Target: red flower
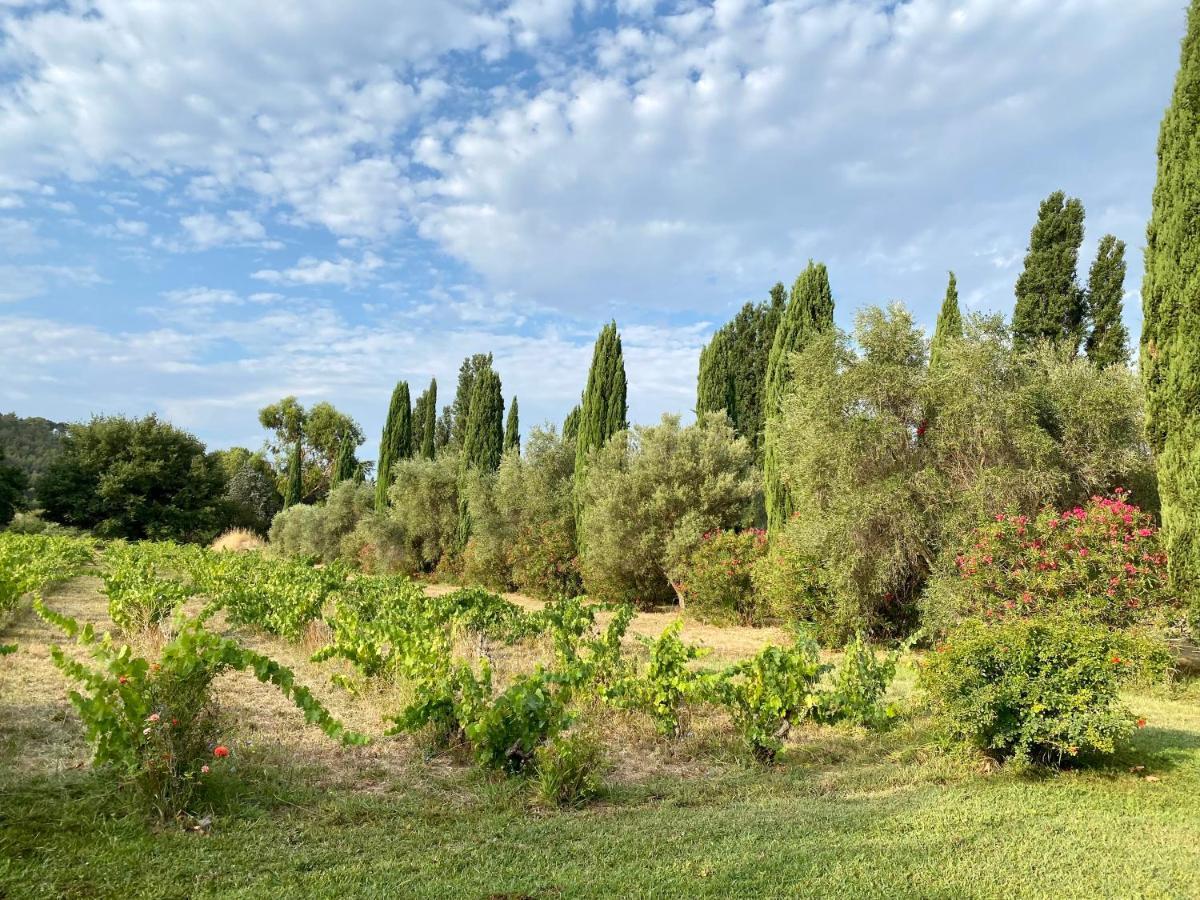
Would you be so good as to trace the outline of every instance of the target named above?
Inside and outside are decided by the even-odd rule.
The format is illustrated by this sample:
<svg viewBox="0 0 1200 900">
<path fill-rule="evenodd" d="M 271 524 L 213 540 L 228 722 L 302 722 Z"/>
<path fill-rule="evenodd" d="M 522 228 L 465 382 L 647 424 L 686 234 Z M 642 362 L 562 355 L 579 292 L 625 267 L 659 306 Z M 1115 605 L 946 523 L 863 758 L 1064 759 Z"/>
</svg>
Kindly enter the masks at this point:
<svg viewBox="0 0 1200 900">
<path fill-rule="evenodd" d="M 128 683 L 129 679 L 125 676 L 121 676 L 117 679 L 120 685 L 124 685 Z"/>
<path fill-rule="evenodd" d="M 224 758 L 229 756 L 229 749 L 222 745 L 219 745 L 215 747 L 213 752 L 215 757 L 220 758 Z"/>
<path fill-rule="evenodd" d="M 1122 662 L 1121 658 L 1115 654 L 1111 659 L 1112 664 L 1118 664 Z"/>
<path fill-rule="evenodd" d="M 1146 718 L 1139 718 L 1136 723 L 1137 728 L 1141 729 L 1146 726 Z"/>
</svg>

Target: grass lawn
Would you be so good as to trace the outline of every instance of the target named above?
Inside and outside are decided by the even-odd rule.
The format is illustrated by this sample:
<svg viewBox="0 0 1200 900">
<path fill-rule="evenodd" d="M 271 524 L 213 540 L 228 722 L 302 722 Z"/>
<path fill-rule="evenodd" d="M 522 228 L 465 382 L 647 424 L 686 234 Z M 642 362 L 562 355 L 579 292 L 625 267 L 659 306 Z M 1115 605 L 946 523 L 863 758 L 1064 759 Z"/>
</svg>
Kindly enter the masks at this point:
<svg viewBox="0 0 1200 900">
<path fill-rule="evenodd" d="M 881 736 L 844 728 L 800 728 L 778 766 L 768 770 L 747 761 L 721 723 L 697 716 L 696 732 L 676 746 L 658 741 L 636 717 L 609 717 L 600 731 L 613 758 L 612 789 L 602 801 L 579 811 L 547 810 L 520 781 L 490 778 L 452 758 L 426 759 L 409 737 L 381 738 L 367 748 L 342 749 L 300 723 L 300 714 L 252 679 L 231 675 L 220 688 L 238 771 L 214 790 L 209 833 L 148 824 L 101 775 L 90 770 L 78 720 L 65 701 L 66 683 L 44 658 L 53 633 L 25 610 L 4 633 L 21 650 L 0 660 L 0 897 L 1075 897 L 1200 897 L 1200 691 L 1194 686 L 1129 697 L 1130 705 L 1150 723 L 1120 757 L 1100 767 L 1047 775 L 994 771 L 971 755 L 943 750 L 926 720 L 916 714 Z M 307 664 L 306 649 L 242 633 L 290 664 L 346 722 L 379 735 L 381 714 L 398 708 L 396 695 L 371 690 L 355 696 L 327 684 L 334 665 Z M 105 606 L 93 580 L 82 578 L 47 598 L 54 607 L 103 624 Z M 692 635 L 726 657 L 749 651 L 757 641 L 745 629 Z M 904 669 L 900 693 L 912 691 L 912 669 Z"/>
</svg>

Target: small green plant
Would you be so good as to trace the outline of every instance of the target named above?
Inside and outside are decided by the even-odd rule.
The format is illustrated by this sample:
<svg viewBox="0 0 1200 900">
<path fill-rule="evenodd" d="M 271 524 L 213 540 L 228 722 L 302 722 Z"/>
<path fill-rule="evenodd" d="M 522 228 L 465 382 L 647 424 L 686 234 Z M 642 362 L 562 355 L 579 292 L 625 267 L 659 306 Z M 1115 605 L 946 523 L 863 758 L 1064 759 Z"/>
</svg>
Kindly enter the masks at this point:
<svg viewBox="0 0 1200 900">
<path fill-rule="evenodd" d="M 735 725 L 755 757 L 764 763 L 774 760 L 792 726 L 819 708 L 822 701 L 816 685 L 829 666 L 820 662 L 816 645 L 805 639 L 799 639 L 790 647 L 768 646 L 750 659 L 734 665 L 724 671 L 714 685 L 714 697 L 729 709 Z"/>
<path fill-rule="evenodd" d="M 894 652 L 878 656 L 859 633 L 844 649 L 840 663 L 833 672 L 829 689 L 822 693 L 813 717 L 824 722 L 845 722 L 870 727 L 877 727 L 895 715 L 894 707 L 883 705 L 882 700 L 895 675 L 899 654 Z"/>
<path fill-rule="evenodd" d="M 767 613 L 762 598 L 752 582 L 752 568 L 767 550 L 766 532 L 758 529 L 749 529 L 740 532 L 717 530 L 704 533 L 699 543 L 676 572 L 672 572 L 672 579 L 687 615 L 700 621 L 716 625 L 740 624 L 751 625 L 761 624 Z"/>
<path fill-rule="evenodd" d="M 103 581 L 109 601 L 108 607 L 110 620 L 125 632 L 132 633 L 156 626 L 170 615 L 194 593 L 190 586 L 172 577 L 163 577 L 162 572 L 165 563 L 170 559 L 171 545 L 152 543 L 112 543 L 103 554 Z"/>
<path fill-rule="evenodd" d="M 481 691 L 464 693 L 459 709 L 460 722 L 480 765 L 513 774 L 524 771 L 542 744 L 569 724 L 566 706 L 570 693 L 560 677 L 539 667 L 533 674 L 518 677 L 505 691 L 490 699 Z M 488 689 L 492 681 L 484 663 Z"/>
<path fill-rule="evenodd" d="M 0 617 L 13 608 L 25 594 L 41 591 L 53 583 L 66 580 L 80 574 L 92 560 L 93 550 L 91 542 L 80 538 L 34 534 L 6 533 L 0 534 Z"/>
<path fill-rule="evenodd" d="M 602 748 L 593 736 L 585 731 L 573 731 L 555 736 L 537 748 L 534 761 L 538 794 L 545 804 L 563 807 L 578 807 L 600 796 L 604 788 L 604 776 L 608 766 Z"/>
<path fill-rule="evenodd" d="M 83 687 L 68 694 L 81 716 L 94 750 L 94 764 L 112 771 L 119 780 L 130 783 L 151 809 L 166 819 L 186 810 L 211 768 L 229 757 L 230 749 L 219 741 L 219 725 L 212 703 L 212 682 L 223 672 L 249 670 L 262 682 L 273 684 L 304 713 L 306 721 L 346 744 L 364 744 L 368 739 L 344 728 L 303 686 L 296 684 L 292 671 L 269 658 L 205 630 L 202 619 L 177 616 L 174 636 L 164 647 L 157 663 L 135 654 L 128 645 L 115 643 L 108 633 L 97 635 L 94 628 L 52 611 L 39 598 L 34 605 L 39 616 L 89 650 L 99 666 L 90 666 L 69 657 L 58 646 L 51 648 L 53 664 Z"/>
<path fill-rule="evenodd" d="M 689 664 L 709 653 L 708 649 L 684 643 L 679 636 L 683 621 L 676 620 L 655 641 L 639 638 L 649 646 L 650 656 L 648 664 L 638 673 L 625 679 L 615 693 L 617 705 L 642 711 L 650 716 L 660 734 L 676 738 L 685 733 L 688 722 L 687 715 L 689 704 L 703 697 L 707 686 L 708 674 L 693 671 Z"/>
<path fill-rule="evenodd" d="M 974 745 L 997 758 L 1052 765 L 1087 754 L 1109 754 L 1145 722 L 1128 711 L 1118 699 L 1121 688 L 1138 678 L 1164 672 L 1171 660 L 1165 646 L 1135 634 L 1117 632 L 1105 626 L 1068 621 L 1014 619 L 1000 624 L 964 623 L 928 656 L 919 681 L 929 697 L 936 715 L 950 736 Z"/>
</svg>

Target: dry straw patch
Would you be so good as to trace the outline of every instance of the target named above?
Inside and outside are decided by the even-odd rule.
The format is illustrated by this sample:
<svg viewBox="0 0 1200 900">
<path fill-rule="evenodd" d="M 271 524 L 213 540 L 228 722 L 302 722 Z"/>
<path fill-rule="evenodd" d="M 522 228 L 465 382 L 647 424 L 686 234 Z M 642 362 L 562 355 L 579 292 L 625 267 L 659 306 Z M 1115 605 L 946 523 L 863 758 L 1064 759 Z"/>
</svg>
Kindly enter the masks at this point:
<svg viewBox="0 0 1200 900">
<path fill-rule="evenodd" d="M 243 528 L 235 528 L 227 531 L 217 537 L 211 545 L 211 549 L 217 551 L 224 551 L 239 552 L 265 549 L 266 543 L 262 537 L 254 532 Z"/>
</svg>

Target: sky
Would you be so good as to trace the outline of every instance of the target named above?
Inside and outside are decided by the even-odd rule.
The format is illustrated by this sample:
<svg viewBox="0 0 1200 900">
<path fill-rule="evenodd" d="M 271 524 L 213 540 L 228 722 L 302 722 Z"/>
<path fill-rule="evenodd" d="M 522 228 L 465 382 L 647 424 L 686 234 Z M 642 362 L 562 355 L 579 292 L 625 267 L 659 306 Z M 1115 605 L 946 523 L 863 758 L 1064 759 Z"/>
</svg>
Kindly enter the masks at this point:
<svg viewBox="0 0 1200 900">
<path fill-rule="evenodd" d="M 596 333 L 613 318 L 623 334 L 632 421 L 651 424 L 665 411 L 691 416 L 699 348 L 745 302 L 762 300 L 776 280 L 790 285 L 810 258 L 828 264 L 840 327 L 865 305 L 901 301 L 931 330 L 952 268 L 965 309 L 1008 313 L 1039 200 L 1061 188 L 1087 207 L 1081 278 L 1106 231 L 1129 244 L 1125 315 L 1133 336 L 1140 330 L 1141 253 L 1153 186 L 1157 127 L 1170 96 L 1186 15 L 1185 0 L 677 0 L 62 0 L 0 3 L 0 410 L 70 422 L 98 414 L 159 414 L 215 447 L 262 445 L 256 409 L 290 393 L 308 404 L 328 399 L 363 424 L 372 457 L 393 384 L 406 379 L 417 394 L 434 375 L 448 404 L 463 356 L 491 351 L 507 398 L 518 395 L 523 427 L 562 419 L 581 394 Z"/>
</svg>

